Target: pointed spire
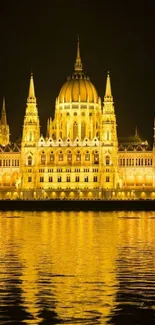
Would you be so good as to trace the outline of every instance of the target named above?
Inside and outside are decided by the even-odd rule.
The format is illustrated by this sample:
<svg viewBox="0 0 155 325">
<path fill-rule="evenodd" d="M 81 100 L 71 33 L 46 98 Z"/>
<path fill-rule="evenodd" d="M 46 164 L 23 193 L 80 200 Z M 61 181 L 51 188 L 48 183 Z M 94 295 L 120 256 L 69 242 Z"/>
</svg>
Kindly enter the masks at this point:
<svg viewBox="0 0 155 325">
<path fill-rule="evenodd" d="M 109 70 L 107 74 L 106 87 L 104 101 L 111 102 L 113 102 L 113 100 L 111 88 L 110 75 Z"/>
<path fill-rule="evenodd" d="M 77 48 L 77 54 L 76 61 L 74 66 L 75 72 L 81 72 L 82 70 L 82 64 L 80 54 L 80 46 L 79 41 L 79 37 L 78 35 Z"/>
<path fill-rule="evenodd" d="M 30 84 L 29 88 L 28 103 L 36 103 L 36 99 L 35 94 L 34 86 L 33 73 L 31 73 Z"/>
<path fill-rule="evenodd" d="M 138 130 L 136 125 L 135 130 L 135 137 L 140 136 L 138 134 Z"/>
<path fill-rule="evenodd" d="M 3 103 L 1 117 L 1 121 L 2 125 L 7 125 L 6 109 L 5 104 L 5 97 L 3 97 Z"/>
<path fill-rule="evenodd" d="M 5 102 L 5 95 L 3 98 L 3 102 L 2 111 L 6 113 Z"/>
</svg>

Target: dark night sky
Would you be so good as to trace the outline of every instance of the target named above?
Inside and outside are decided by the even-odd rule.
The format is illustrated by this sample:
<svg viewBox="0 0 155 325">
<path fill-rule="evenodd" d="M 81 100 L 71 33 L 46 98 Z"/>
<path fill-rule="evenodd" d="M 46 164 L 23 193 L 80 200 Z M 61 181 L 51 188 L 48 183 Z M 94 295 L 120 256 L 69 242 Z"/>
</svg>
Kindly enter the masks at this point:
<svg viewBox="0 0 155 325">
<path fill-rule="evenodd" d="M 153 119 L 155 115 L 155 105 L 154 101 L 155 87 L 155 57 L 154 14 L 153 1 L 103 1 L 66 1 L 41 0 L 36 1 L 0 0 L 0 102 L 2 106 L 2 96 L 6 95 L 7 114 L 11 132 L 11 140 L 16 140 L 21 134 L 28 90 L 31 68 L 34 74 L 36 94 L 41 125 L 41 131 L 45 132 L 47 118 L 54 114 L 55 99 L 68 75 L 72 73 L 76 54 L 77 33 L 80 35 L 80 41 L 81 55 L 85 73 L 89 75 L 103 100 L 105 88 L 106 72 L 110 68 L 113 95 L 114 97 L 119 136 L 133 135 L 136 124 L 142 138 L 152 141 L 153 133 Z"/>
</svg>

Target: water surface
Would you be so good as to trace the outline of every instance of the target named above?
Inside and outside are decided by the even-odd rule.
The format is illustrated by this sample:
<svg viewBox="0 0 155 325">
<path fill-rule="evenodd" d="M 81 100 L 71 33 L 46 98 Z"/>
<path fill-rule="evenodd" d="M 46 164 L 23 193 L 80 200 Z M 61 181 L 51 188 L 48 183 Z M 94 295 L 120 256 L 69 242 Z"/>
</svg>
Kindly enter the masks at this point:
<svg viewBox="0 0 155 325">
<path fill-rule="evenodd" d="M 61 324 L 71 325 L 82 324 L 95 325 L 99 324 L 112 325 L 144 324 L 148 325 L 155 324 L 155 212 L 149 212 L 39 212 L 0 212 L 0 324 L 28 325 L 32 324 L 36 325 Z"/>
</svg>

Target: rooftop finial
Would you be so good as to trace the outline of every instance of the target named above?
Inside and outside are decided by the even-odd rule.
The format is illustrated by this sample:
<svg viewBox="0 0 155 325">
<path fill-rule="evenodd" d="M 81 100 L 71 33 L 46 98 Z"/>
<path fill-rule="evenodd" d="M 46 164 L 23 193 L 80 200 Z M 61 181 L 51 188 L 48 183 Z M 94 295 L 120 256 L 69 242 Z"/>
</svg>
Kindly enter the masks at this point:
<svg viewBox="0 0 155 325">
<path fill-rule="evenodd" d="M 76 72 L 81 72 L 82 70 L 82 64 L 80 54 L 80 47 L 79 40 L 79 36 L 78 34 L 77 49 L 77 55 L 75 64 L 74 68 Z"/>
</svg>

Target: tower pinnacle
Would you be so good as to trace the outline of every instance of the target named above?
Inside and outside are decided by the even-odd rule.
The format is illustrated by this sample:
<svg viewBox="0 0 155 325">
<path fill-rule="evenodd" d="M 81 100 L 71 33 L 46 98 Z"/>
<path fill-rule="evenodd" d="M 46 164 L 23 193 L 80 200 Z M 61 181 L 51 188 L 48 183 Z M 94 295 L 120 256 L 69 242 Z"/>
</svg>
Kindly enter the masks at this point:
<svg viewBox="0 0 155 325">
<path fill-rule="evenodd" d="M 108 71 L 107 76 L 106 87 L 104 101 L 107 102 L 113 102 L 113 100 L 111 88 L 110 75 Z"/>
<path fill-rule="evenodd" d="M 82 64 L 80 54 L 80 46 L 79 41 L 79 37 L 78 35 L 77 48 L 77 55 L 74 67 L 76 73 L 77 72 L 81 72 L 82 70 Z"/>
<path fill-rule="evenodd" d="M 135 137 L 139 136 L 138 135 L 138 131 L 137 126 L 136 124 L 135 131 Z"/>
<path fill-rule="evenodd" d="M 36 99 L 35 95 L 34 84 L 33 75 L 31 72 L 30 84 L 29 88 L 28 103 L 36 103 Z"/>
<path fill-rule="evenodd" d="M 6 109 L 5 106 L 5 97 L 3 97 L 3 103 L 1 117 L 1 121 L 2 125 L 7 125 Z"/>
</svg>

